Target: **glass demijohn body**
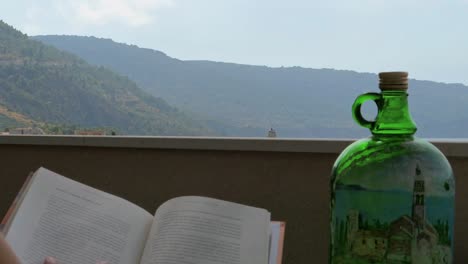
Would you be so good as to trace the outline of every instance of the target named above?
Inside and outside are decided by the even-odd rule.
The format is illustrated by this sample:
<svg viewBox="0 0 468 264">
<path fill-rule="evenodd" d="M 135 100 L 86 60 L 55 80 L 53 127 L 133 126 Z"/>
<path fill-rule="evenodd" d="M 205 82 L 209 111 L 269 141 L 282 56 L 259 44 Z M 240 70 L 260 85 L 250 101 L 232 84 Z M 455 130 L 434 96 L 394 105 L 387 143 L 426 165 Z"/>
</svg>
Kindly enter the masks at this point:
<svg viewBox="0 0 468 264">
<path fill-rule="evenodd" d="M 398 263 L 425 264 L 453 263 L 454 225 L 454 206 L 455 182 L 451 166 L 443 154 L 432 144 L 414 136 L 417 129 L 408 109 L 407 91 L 408 83 L 406 72 L 389 72 L 379 74 L 381 93 L 368 93 L 359 96 L 353 105 L 353 117 L 359 125 L 370 129 L 372 136 L 355 142 L 346 148 L 337 159 L 332 170 L 330 206 L 331 210 L 329 263 L 335 264 Z M 375 121 L 365 120 L 361 114 L 361 104 L 370 99 L 376 103 L 378 111 Z"/>
</svg>

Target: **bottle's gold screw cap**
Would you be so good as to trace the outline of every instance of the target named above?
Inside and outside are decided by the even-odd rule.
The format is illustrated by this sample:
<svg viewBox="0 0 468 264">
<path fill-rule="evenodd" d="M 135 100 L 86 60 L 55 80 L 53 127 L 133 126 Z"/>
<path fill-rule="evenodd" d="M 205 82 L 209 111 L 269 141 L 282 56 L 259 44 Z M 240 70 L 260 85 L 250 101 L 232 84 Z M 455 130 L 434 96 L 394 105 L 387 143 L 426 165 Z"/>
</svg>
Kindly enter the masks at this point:
<svg viewBox="0 0 468 264">
<path fill-rule="evenodd" d="M 379 75 L 380 82 L 379 83 L 379 88 L 382 90 L 407 90 L 408 88 L 408 72 L 380 72 Z"/>
</svg>

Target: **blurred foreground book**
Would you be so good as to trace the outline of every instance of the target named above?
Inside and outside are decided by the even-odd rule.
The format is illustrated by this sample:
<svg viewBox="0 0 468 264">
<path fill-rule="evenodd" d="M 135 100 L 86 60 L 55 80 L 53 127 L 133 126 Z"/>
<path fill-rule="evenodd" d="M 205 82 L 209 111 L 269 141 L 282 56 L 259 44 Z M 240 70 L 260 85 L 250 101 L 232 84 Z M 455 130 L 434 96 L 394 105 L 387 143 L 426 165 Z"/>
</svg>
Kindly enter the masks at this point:
<svg viewBox="0 0 468 264">
<path fill-rule="evenodd" d="M 1 226 L 8 242 L 24 264 L 40 263 L 47 256 L 55 257 L 59 263 L 94 263 L 98 261 L 106 261 L 110 264 L 148 264 L 152 263 L 171 264 L 219 264 L 281 264 L 285 226 L 285 222 L 271 222 L 268 210 L 205 197 L 187 196 L 174 198 L 161 204 L 154 215 L 128 201 L 72 180 L 41 167 L 36 172 L 29 176 L 2 222 Z"/>
</svg>

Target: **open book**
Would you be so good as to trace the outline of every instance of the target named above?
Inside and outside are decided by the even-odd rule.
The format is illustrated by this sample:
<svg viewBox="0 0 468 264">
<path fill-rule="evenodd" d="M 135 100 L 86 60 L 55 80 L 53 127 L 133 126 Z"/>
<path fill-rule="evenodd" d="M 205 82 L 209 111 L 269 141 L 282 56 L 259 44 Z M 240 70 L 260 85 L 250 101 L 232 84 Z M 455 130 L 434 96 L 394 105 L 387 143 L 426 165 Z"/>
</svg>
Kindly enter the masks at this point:
<svg viewBox="0 0 468 264">
<path fill-rule="evenodd" d="M 154 216 L 134 204 L 115 196 L 77 182 L 40 167 L 31 177 L 7 214 L 4 229 L 6 239 L 24 264 L 39 264 L 47 256 L 54 256 L 60 263 L 75 264 L 88 264 L 106 260 L 109 264 L 219 264 L 267 264 L 280 263 L 284 231 L 284 222 L 270 222 L 270 214 L 267 210 L 220 200 L 195 196 L 177 197 L 162 204 L 157 210 Z"/>
</svg>

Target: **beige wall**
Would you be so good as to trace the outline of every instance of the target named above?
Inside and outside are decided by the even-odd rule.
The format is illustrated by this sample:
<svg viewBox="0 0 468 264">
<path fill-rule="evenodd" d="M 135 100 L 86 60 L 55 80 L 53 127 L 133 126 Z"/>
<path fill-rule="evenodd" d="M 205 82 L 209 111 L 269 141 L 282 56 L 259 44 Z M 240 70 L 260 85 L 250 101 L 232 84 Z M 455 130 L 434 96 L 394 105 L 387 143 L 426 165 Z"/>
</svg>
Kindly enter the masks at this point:
<svg viewBox="0 0 468 264">
<path fill-rule="evenodd" d="M 0 215 L 3 215 L 29 172 L 43 166 L 81 182 L 125 198 L 154 213 L 158 205 L 172 197 L 184 195 L 201 195 L 234 201 L 265 208 L 271 211 L 273 220 L 287 220 L 284 263 L 326 263 L 328 251 L 328 191 L 329 173 L 337 154 L 328 153 L 271 151 L 201 150 L 166 149 L 152 148 L 124 148 L 69 146 L 10 145 L 3 143 L 0 147 L 1 164 L 0 169 Z M 454 263 L 464 263 L 468 256 L 468 198 L 464 190 L 468 188 L 468 157 L 455 157 L 450 159 L 457 177 L 456 254 Z"/>
</svg>

